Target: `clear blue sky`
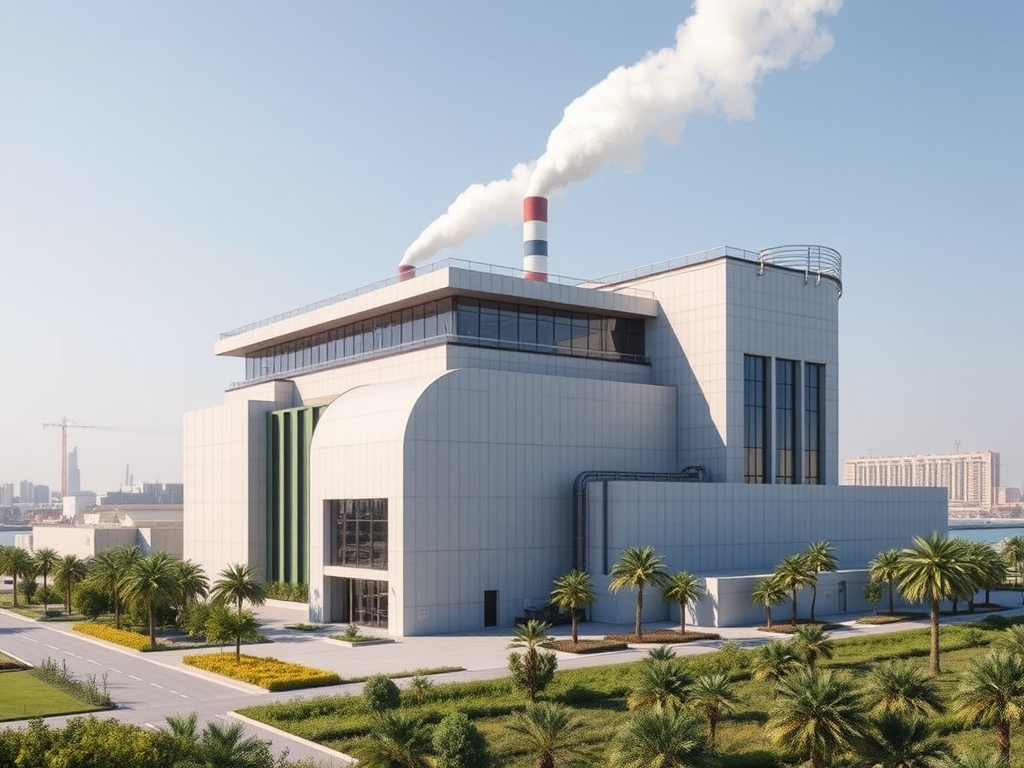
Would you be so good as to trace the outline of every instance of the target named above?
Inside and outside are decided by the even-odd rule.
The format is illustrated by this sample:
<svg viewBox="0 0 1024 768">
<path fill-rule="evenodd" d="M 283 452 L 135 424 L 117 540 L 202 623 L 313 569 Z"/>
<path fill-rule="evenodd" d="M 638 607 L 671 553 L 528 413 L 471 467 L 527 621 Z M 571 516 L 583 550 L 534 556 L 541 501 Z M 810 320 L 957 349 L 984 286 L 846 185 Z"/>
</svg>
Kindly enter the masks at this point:
<svg viewBox="0 0 1024 768">
<path fill-rule="evenodd" d="M 224 386 L 244 376 L 242 363 L 212 357 L 217 333 L 393 274 L 408 244 L 469 184 L 504 177 L 514 164 L 538 157 L 566 105 L 614 69 L 673 42 L 677 25 L 693 12 L 690 4 L 570 0 L 520 3 L 0 2 L 0 483 L 27 480 L 59 487 L 59 434 L 40 425 L 63 417 L 139 432 L 73 431 L 85 486 L 102 491 L 118 485 L 129 462 L 136 480 L 180 481 L 182 412 L 219 403 Z M 1006 484 L 1024 485 L 1024 317 L 1024 2 L 849 1 L 825 22 L 836 43 L 818 62 L 771 73 L 757 87 L 756 113 L 750 121 L 698 114 L 671 148 L 651 140 L 640 171 L 610 166 L 551 201 L 550 270 L 561 275 L 595 276 L 722 244 L 753 249 L 790 242 L 827 244 L 843 252 L 846 293 L 841 301 L 840 457 L 960 450 L 1001 451 Z M 445 255 L 518 267 L 522 254 L 519 228 L 500 226 Z"/>
</svg>

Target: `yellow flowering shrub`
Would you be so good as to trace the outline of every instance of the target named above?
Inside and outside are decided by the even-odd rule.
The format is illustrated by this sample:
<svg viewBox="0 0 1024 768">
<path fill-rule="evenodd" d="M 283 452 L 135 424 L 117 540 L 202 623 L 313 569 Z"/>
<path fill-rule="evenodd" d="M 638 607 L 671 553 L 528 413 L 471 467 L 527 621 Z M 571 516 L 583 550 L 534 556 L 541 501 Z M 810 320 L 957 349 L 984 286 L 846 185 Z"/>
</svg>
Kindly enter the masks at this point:
<svg viewBox="0 0 1024 768">
<path fill-rule="evenodd" d="M 270 657 L 262 657 L 242 655 L 237 663 L 233 654 L 217 653 L 219 654 L 188 655 L 183 657 L 183 663 L 206 671 L 212 672 L 265 688 L 270 691 L 282 691 L 339 684 L 341 680 L 337 673 L 283 661 Z"/>
<path fill-rule="evenodd" d="M 149 646 L 149 637 L 133 632 L 122 630 L 106 625 L 87 622 L 73 624 L 72 630 L 95 638 L 141 651 Z"/>
</svg>

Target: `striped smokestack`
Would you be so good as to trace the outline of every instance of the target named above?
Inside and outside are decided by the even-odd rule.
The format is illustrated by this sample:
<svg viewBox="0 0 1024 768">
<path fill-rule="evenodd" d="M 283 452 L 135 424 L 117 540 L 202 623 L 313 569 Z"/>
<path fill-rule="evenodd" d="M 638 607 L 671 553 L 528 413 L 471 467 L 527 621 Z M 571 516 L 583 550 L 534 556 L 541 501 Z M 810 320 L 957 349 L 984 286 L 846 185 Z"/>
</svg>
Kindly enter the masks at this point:
<svg viewBox="0 0 1024 768">
<path fill-rule="evenodd" d="M 524 253 L 523 268 L 526 280 L 547 281 L 548 275 L 547 259 L 548 251 L 547 229 L 548 225 L 548 199 L 540 196 L 527 196 L 523 202 L 523 211 Z"/>
<path fill-rule="evenodd" d="M 400 281 L 405 281 L 415 276 L 415 266 L 402 264 L 398 268 L 398 276 Z"/>
</svg>

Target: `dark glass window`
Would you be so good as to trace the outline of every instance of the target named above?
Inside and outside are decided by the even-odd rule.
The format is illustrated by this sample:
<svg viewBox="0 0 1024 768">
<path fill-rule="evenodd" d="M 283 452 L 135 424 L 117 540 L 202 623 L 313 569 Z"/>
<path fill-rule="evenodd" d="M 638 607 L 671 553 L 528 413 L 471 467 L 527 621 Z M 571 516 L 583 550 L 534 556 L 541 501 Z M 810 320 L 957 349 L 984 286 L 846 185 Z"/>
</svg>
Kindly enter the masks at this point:
<svg viewBox="0 0 1024 768">
<path fill-rule="evenodd" d="M 775 366 L 775 482 L 779 484 L 792 484 L 796 482 L 796 361 L 777 359 Z"/>
<path fill-rule="evenodd" d="M 567 352 L 571 350 L 572 328 L 572 320 L 571 313 L 567 312 L 556 311 L 554 319 L 554 344 L 560 352 Z"/>
<path fill-rule="evenodd" d="M 455 335 L 458 343 L 640 363 L 645 362 L 644 320 L 601 316 L 588 313 L 573 313 L 505 302 L 460 298 L 429 302 L 272 346 L 249 354 L 246 360 L 246 380 L 286 373 L 415 343 Z"/>
<path fill-rule="evenodd" d="M 499 339 L 503 342 L 502 347 L 515 347 L 519 340 L 518 325 L 518 318 L 519 314 L 517 305 L 513 304 L 502 303 L 500 306 L 500 318 Z"/>
<path fill-rule="evenodd" d="M 768 397 L 767 358 L 759 356 L 744 355 L 744 481 L 748 483 L 765 483 L 767 476 L 767 450 L 768 438 L 766 413 Z"/>
<path fill-rule="evenodd" d="M 460 299 L 457 304 L 456 309 L 456 335 L 472 338 L 479 338 L 479 302 L 471 299 Z"/>
<path fill-rule="evenodd" d="M 379 569 L 387 569 L 387 499 L 348 499 L 328 501 L 334 534 L 335 552 L 330 564 Z"/>
<path fill-rule="evenodd" d="M 539 347 L 551 349 L 554 345 L 554 316 L 552 310 L 544 309 L 537 309 L 537 343 Z"/>
<path fill-rule="evenodd" d="M 424 339 L 424 321 L 425 307 L 421 305 L 412 308 L 412 341 L 418 341 Z"/>
<path fill-rule="evenodd" d="M 809 484 L 825 484 L 823 458 L 825 447 L 824 429 L 825 425 L 825 368 L 824 364 L 806 363 L 804 369 L 805 376 L 804 391 L 804 422 L 805 428 L 804 459 L 804 483 Z"/>
<path fill-rule="evenodd" d="M 572 319 L 572 348 L 575 350 L 589 350 L 588 340 L 589 334 L 589 316 L 582 314 L 573 314 Z"/>
<path fill-rule="evenodd" d="M 497 302 L 485 301 L 480 301 L 479 330 L 478 336 L 482 339 L 495 340 L 499 339 L 499 311 Z"/>
<path fill-rule="evenodd" d="M 432 338 L 438 334 L 438 309 L 437 302 L 428 302 L 424 308 L 424 338 Z"/>
<path fill-rule="evenodd" d="M 521 349 L 530 350 L 537 344 L 537 314 L 532 308 L 524 307 L 520 310 L 519 317 L 519 322 L 518 337 Z"/>
</svg>

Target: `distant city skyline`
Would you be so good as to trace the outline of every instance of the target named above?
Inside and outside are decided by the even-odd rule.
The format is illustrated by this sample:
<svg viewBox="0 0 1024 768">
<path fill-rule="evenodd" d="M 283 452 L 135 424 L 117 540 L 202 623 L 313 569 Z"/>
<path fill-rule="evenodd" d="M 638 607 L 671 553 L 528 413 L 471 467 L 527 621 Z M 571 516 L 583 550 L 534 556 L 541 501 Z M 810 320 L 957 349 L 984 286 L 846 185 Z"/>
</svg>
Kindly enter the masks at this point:
<svg viewBox="0 0 1024 768">
<path fill-rule="evenodd" d="M 8 365 L 0 383 L 0 479 L 60 487 L 60 431 L 41 427 L 65 417 L 101 427 L 71 432 L 84 488 L 115 488 L 129 462 L 137 479 L 181 482 L 184 413 L 221 404 L 216 394 L 245 377 L 243 363 L 210 354 L 220 332 L 394 275 L 405 251 L 468 185 L 506 178 L 514 166 L 541 156 L 567 109 L 611 72 L 675 45 L 678 26 L 694 12 L 687 2 L 632 7 L 601 0 L 504 4 L 341 4 L 314 0 L 299 6 L 217 2 L 0 4 L 0 251 L 0 320 Z M 550 273 L 591 277 L 724 244 L 754 249 L 794 242 L 825 243 L 842 252 L 840 460 L 877 455 L 986 451 L 1000 453 L 1004 485 L 1024 487 L 1024 413 L 1019 404 L 1024 359 L 1017 355 L 1024 262 L 1011 254 L 1024 237 L 1024 64 L 1024 3 L 996 0 L 980 6 L 909 0 L 899 3 L 822 3 L 821 23 L 831 36 L 808 60 L 762 74 L 746 89 L 708 93 L 707 105 L 668 125 L 657 136 L 550 199 Z M 523 249 L 519 227 L 499 225 L 436 256 L 516 267 Z"/>
</svg>

